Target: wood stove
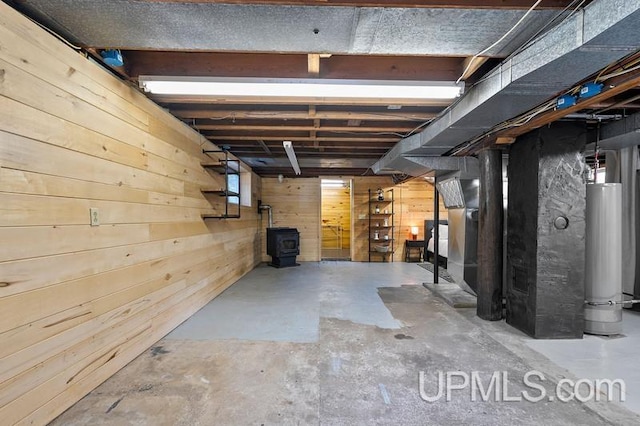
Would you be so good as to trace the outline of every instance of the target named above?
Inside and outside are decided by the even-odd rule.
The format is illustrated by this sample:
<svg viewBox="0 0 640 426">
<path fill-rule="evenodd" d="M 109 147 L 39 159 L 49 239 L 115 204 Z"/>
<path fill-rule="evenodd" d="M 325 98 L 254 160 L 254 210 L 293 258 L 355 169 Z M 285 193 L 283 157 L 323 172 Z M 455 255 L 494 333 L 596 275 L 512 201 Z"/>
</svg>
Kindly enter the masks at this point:
<svg viewBox="0 0 640 426">
<path fill-rule="evenodd" d="M 299 231 L 295 228 L 278 227 L 280 228 L 267 228 L 267 254 L 273 259 L 268 265 L 278 268 L 294 266 L 300 266 L 296 262 L 296 256 L 300 254 L 299 247 Z"/>
</svg>

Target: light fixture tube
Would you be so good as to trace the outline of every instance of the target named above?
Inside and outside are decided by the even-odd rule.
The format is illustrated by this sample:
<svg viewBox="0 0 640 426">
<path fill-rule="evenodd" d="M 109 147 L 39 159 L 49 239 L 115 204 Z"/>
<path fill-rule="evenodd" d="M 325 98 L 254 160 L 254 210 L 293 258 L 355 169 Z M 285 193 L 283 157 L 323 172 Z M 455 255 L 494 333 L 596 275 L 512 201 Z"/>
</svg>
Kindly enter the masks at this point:
<svg viewBox="0 0 640 426">
<path fill-rule="evenodd" d="M 291 141 L 283 141 L 283 146 L 285 150 L 291 164 L 296 174 L 296 175 L 300 175 L 301 171 L 299 166 L 295 152 L 293 148 L 292 143 Z"/>
<path fill-rule="evenodd" d="M 140 75 L 139 80 L 140 87 L 151 94 L 166 95 L 234 96 L 271 97 L 287 97 L 304 98 L 309 97 L 332 98 L 392 99 L 452 99 L 462 94 L 464 83 L 433 81 L 407 81 L 328 79 L 231 78 L 152 76 Z"/>
</svg>

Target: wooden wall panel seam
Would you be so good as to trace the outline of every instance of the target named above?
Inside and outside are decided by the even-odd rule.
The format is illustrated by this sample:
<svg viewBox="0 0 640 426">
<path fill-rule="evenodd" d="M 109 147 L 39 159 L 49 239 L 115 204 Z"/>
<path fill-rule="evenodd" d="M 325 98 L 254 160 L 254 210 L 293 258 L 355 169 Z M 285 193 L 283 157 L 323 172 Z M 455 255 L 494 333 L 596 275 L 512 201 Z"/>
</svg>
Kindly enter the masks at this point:
<svg viewBox="0 0 640 426">
<path fill-rule="evenodd" d="M 204 234 L 196 236 L 182 238 L 148 242 L 123 246 L 69 253 L 0 263 L 0 276 L 5 284 L 0 290 L 0 298 L 41 287 L 81 278 L 115 269 L 116 265 L 124 267 L 145 261 L 156 259 L 163 254 L 177 254 L 213 245 L 212 236 Z"/>
</svg>

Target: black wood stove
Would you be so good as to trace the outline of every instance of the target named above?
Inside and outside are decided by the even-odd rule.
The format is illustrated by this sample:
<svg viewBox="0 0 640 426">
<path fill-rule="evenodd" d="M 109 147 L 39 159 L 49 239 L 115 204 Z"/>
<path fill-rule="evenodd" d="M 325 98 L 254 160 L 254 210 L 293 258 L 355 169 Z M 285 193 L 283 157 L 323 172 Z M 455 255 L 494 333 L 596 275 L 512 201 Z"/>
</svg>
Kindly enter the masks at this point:
<svg viewBox="0 0 640 426">
<path fill-rule="evenodd" d="M 272 261 L 268 265 L 278 268 L 294 266 L 300 266 L 296 262 L 296 256 L 300 254 L 299 247 L 299 231 L 295 228 L 290 228 L 281 227 L 277 228 L 267 228 L 267 254 L 272 257 Z"/>
</svg>

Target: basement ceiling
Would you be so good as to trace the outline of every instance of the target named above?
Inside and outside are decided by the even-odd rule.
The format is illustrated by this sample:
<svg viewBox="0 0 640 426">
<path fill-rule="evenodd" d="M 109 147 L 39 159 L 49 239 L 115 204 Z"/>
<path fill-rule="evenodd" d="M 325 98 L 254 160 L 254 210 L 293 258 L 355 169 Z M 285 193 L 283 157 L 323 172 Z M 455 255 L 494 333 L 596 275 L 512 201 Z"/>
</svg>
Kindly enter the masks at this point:
<svg viewBox="0 0 640 426">
<path fill-rule="evenodd" d="M 469 86 L 541 31 L 548 31 L 579 4 L 583 6 L 590 2 L 545 0 L 512 33 L 473 61 L 472 57 L 501 39 L 525 14 L 534 0 L 418 1 L 393 0 L 389 1 L 237 0 L 228 2 L 211 0 L 156 1 L 106 0 L 19 0 L 10 3 L 97 57 L 102 49 L 117 48 L 123 51 L 125 66 L 113 71 L 135 83 L 139 75 L 307 78 L 454 81 L 461 77 Z M 290 98 L 276 102 L 247 98 L 241 101 L 203 96 L 149 95 L 154 100 L 203 134 L 218 146 L 224 145 L 263 176 L 293 173 L 282 145 L 283 140 L 292 140 L 304 176 L 333 175 L 355 175 L 371 173 L 370 167 L 403 138 L 420 132 L 452 103 L 444 100 L 391 104 L 378 102 L 333 104 L 325 99 L 302 103 Z"/>
</svg>

